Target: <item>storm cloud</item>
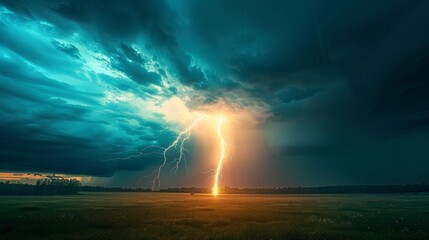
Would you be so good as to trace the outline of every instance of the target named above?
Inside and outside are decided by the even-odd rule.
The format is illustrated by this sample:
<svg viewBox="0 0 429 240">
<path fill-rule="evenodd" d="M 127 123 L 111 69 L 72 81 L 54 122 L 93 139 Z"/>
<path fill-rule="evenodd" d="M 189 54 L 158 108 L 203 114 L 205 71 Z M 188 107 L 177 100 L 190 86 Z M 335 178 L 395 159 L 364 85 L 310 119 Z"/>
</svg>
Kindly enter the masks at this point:
<svg viewBox="0 0 429 240">
<path fill-rule="evenodd" d="M 378 2 L 374 1 L 259 1 L 255 0 L 219 1 L 128 1 L 16 1 L 0 0 L 0 162 L 2 170 L 56 172 L 108 177 L 122 171 L 145 170 L 159 163 L 159 156 L 148 156 L 144 158 L 125 158 L 147 146 L 156 144 L 167 146 L 175 136 L 175 131 L 164 130 L 173 125 L 156 108 L 172 97 L 187 98 L 190 110 L 219 102 L 263 117 L 259 125 L 267 145 L 267 155 L 263 161 L 273 174 L 265 184 L 283 185 L 302 185 L 428 182 L 429 158 L 429 94 L 429 3 L 423 0 Z"/>
</svg>

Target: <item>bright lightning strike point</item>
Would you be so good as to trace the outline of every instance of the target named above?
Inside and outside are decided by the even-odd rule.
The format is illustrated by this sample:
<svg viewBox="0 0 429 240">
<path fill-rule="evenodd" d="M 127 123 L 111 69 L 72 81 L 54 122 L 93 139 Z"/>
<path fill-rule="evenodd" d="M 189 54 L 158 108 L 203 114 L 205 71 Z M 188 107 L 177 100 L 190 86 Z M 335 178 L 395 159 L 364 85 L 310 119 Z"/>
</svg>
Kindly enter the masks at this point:
<svg viewBox="0 0 429 240">
<path fill-rule="evenodd" d="M 223 166 L 223 162 L 225 158 L 226 154 L 225 151 L 225 141 L 222 134 L 222 127 L 224 120 L 223 116 L 218 119 L 217 129 L 217 133 L 220 143 L 220 147 L 221 147 L 220 151 L 220 155 L 217 166 L 214 180 L 214 184 L 212 190 L 212 194 L 216 197 L 219 193 L 218 185 L 219 179 Z"/>
</svg>

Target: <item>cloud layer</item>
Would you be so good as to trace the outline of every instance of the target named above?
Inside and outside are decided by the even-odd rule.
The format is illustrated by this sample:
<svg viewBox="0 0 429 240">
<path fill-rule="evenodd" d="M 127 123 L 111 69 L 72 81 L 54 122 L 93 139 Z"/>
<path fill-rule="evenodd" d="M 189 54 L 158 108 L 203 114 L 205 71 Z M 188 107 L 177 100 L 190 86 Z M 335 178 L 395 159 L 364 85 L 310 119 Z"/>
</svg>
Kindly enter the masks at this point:
<svg viewBox="0 0 429 240">
<path fill-rule="evenodd" d="M 177 128 L 162 112 L 162 104 L 175 96 L 185 101 L 192 111 L 221 101 L 232 108 L 248 111 L 262 119 L 259 126 L 267 145 L 265 165 L 273 173 L 264 184 L 287 185 L 304 185 L 370 183 L 397 183 L 429 180 L 425 172 L 429 170 L 428 151 L 424 143 L 429 142 L 429 71 L 429 21 L 426 14 L 429 9 L 428 1 L 392 1 L 388 3 L 369 1 L 275 1 L 264 2 L 250 0 L 228 1 L 131 1 L 125 4 L 118 1 L 2 1 L 0 5 L 0 163 L 2 169 L 16 171 L 34 171 L 109 176 L 121 171 L 148 169 L 159 163 L 159 156 L 148 156 L 144 158 L 120 159 L 153 144 L 168 145 L 175 136 L 175 131 L 163 131 L 166 127 Z"/>
</svg>

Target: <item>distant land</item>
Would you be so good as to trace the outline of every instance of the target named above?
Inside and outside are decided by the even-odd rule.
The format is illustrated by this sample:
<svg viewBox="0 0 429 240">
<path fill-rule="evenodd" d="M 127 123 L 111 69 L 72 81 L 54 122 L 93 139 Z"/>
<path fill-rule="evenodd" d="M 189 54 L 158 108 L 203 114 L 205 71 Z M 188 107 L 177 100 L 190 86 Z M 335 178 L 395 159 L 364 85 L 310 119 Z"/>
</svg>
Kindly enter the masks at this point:
<svg viewBox="0 0 429 240">
<path fill-rule="evenodd" d="M 418 193 L 429 192 L 429 184 L 425 183 L 419 184 L 390 185 L 355 185 L 333 186 L 304 187 L 288 187 L 266 188 L 237 188 L 225 187 L 220 190 L 221 193 L 226 194 L 336 194 L 369 193 Z M 210 188 L 168 188 L 166 189 L 162 189 L 161 192 L 178 192 L 201 193 L 210 193 Z"/>
<path fill-rule="evenodd" d="M 429 184 L 424 183 L 418 184 L 388 185 L 355 185 L 333 186 L 305 187 L 255 188 L 240 188 L 224 187 L 220 189 L 220 194 L 348 194 L 371 193 L 384 193 L 413 194 L 429 192 Z M 0 182 L 0 195 L 62 195 L 79 194 L 79 192 L 153 192 L 148 188 L 105 187 L 103 186 L 81 186 L 80 182 L 76 180 L 64 180 L 66 179 L 54 180 L 48 180 L 38 181 L 36 185 L 27 184 L 12 182 Z M 211 188 L 183 187 L 181 188 L 170 188 L 162 189 L 156 192 L 185 193 L 211 193 Z"/>
</svg>

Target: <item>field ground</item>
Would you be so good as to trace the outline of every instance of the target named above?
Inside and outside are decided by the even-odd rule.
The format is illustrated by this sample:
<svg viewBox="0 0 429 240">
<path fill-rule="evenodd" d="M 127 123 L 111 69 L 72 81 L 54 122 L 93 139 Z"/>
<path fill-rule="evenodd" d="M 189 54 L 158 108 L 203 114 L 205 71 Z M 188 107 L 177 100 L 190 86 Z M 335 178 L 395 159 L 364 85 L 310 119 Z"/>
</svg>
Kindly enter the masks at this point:
<svg viewBox="0 0 429 240">
<path fill-rule="evenodd" d="M 0 239 L 156 239 L 429 239 L 429 194 L 412 195 L 364 195 L 360 194 L 346 195 L 222 195 L 215 198 L 210 195 L 199 194 L 149 193 L 84 193 L 80 195 L 68 196 L 0 196 Z"/>
</svg>

